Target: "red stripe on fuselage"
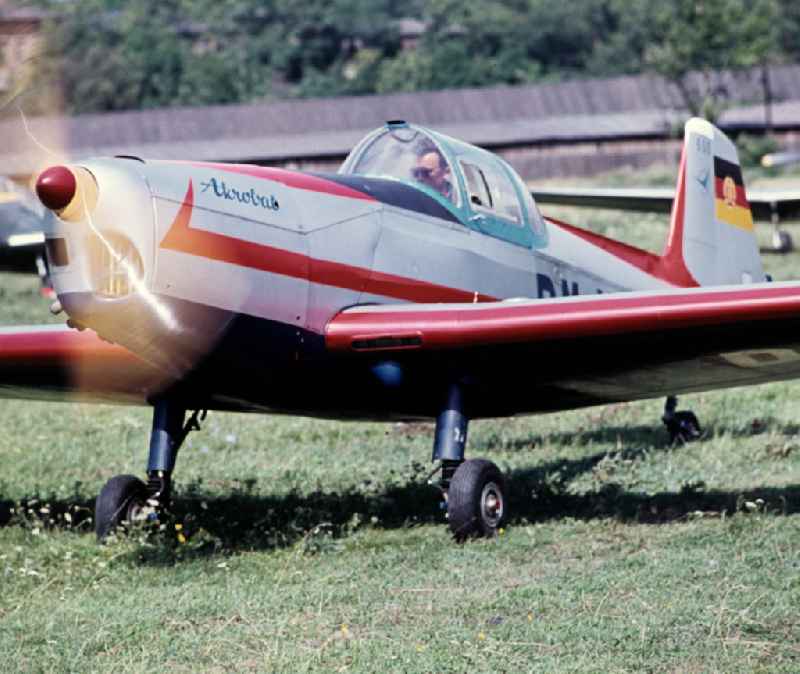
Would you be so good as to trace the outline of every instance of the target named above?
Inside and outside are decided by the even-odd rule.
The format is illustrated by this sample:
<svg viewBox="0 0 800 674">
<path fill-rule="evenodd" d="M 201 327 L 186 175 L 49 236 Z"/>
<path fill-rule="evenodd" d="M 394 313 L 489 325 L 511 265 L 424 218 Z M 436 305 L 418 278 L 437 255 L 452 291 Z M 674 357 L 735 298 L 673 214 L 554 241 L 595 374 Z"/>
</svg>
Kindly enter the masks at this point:
<svg viewBox="0 0 800 674">
<path fill-rule="evenodd" d="M 678 287 L 696 287 L 700 285 L 686 268 L 682 250 L 683 246 L 685 207 L 685 154 L 682 158 L 679 173 L 679 188 L 673 206 L 670 232 L 664 254 L 660 256 L 599 234 L 551 218 L 547 219 L 557 226 L 601 249 L 649 275 Z"/>
<path fill-rule="evenodd" d="M 291 170 L 272 167 L 265 167 L 248 165 L 201 162 L 189 162 L 193 166 L 212 169 L 222 172 L 239 174 L 280 183 L 289 187 L 337 196 L 368 201 L 377 201 L 371 195 L 323 178 Z"/>
<path fill-rule="evenodd" d="M 189 227 L 193 208 L 193 184 L 190 180 L 185 198 L 170 228 L 161 243 L 162 248 L 248 268 L 306 280 L 315 283 L 414 302 L 451 302 L 492 301 L 493 297 L 427 282 L 423 280 L 394 275 L 332 261 L 317 259 L 298 253 L 221 234 Z"/>
<path fill-rule="evenodd" d="M 649 274 L 655 276 L 662 259 L 657 255 L 601 235 L 549 217 L 548 221 L 580 238 Z"/>
<path fill-rule="evenodd" d="M 683 250 L 685 231 L 686 199 L 686 175 L 687 155 L 686 146 L 684 146 L 681 157 L 678 178 L 678 190 L 672 208 L 668 238 L 660 264 L 659 277 L 675 285 L 683 287 L 699 287 L 700 285 L 686 266 Z"/>
</svg>

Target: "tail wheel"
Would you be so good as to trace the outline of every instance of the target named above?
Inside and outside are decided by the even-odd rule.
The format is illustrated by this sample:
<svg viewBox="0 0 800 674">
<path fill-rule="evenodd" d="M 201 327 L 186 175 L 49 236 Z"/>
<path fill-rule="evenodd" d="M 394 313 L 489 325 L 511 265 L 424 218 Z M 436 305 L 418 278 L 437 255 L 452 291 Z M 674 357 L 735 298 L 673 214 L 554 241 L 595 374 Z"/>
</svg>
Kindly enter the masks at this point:
<svg viewBox="0 0 800 674">
<path fill-rule="evenodd" d="M 690 410 L 674 412 L 670 418 L 665 417 L 664 421 L 670 436 L 670 443 L 674 445 L 677 444 L 685 444 L 691 442 L 700 438 L 702 434 L 702 429 L 696 415 Z"/>
<path fill-rule="evenodd" d="M 135 476 L 129 475 L 120 475 L 112 478 L 106 483 L 97 498 L 95 505 L 95 530 L 98 540 L 102 541 L 119 526 L 132 523 L 137 520 L 146 506 L 147 498 L 147 489 L 145 484 Z"/>
<path fill-rule="evenodd" d="M 502 474 L 497 466 L 490 461 L 482 459 L 471 459 L 463 462 L 455 472 L 450 482 L 447 499 L 449 526 L 456 540 L 463 541 L 472 537 L 495 537 L 501 525 L 506 511 L 505 483 Z"/>
<path fill-rule="evenodd" d="M 698 418 L 691 410 L 677 412 L 675 416 L 680 430 L 680 438 L 684 443 L 700 438 L 702 431 Z"/>
</svg>

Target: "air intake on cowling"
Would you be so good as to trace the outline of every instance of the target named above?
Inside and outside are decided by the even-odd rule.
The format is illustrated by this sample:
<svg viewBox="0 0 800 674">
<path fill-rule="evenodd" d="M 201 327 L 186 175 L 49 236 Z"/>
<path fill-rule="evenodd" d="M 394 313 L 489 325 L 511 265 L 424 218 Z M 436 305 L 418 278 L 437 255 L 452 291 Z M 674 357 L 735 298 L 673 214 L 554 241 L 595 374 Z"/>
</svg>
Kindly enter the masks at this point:
<svg viewBox="0 0 800 674">
<path fill-rule="evenodd" d="M 143 266 L 140 255 L 130 240 L 120 234 L 104 233 L 102 235 L 92 234 L 89 243 L 89 250 L 92 284 L 95 293 L 102 296 L 116 298 L 127 296 L 135 289 L 135 285 L 143 278 Z"/>
</svg>

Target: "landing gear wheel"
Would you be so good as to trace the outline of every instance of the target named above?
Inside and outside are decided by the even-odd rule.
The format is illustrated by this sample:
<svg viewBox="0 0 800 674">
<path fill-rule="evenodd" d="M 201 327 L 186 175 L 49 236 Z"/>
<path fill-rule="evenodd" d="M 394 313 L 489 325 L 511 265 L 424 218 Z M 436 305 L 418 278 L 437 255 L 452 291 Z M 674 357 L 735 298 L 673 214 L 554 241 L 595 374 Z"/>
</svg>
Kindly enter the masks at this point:
<svg viewBox="0 0 800 674">
<path fill-rule="evenodd" d="M 133 475 L 120 475 L 112 478 L 105 484 L 96 500 L 95 507 L 95 530 L 98 541 L 102 541 L 118 526 L 135 522 L 147 502 L 147 489 L 144 483 Z"/>
<path fill-rule="evenodd" d="M 774 252 L 783 253 L 787 253 L 793 251 L 793 241 L 791 235 L 787 232 L 783 230 L 776 230 L 773 234 L 773 240 L 772 240 Z"/>
<path fill-rule="evenodd" d="M 677 397 L 672 395 L 667 397 L 662 420 L 666 427 L 670 437 L 670 444 L 674 445 L 675 443 L 685 444 L 701 437 L 702 430 L 696 415 L 690 410 L 676 411 L 677 405 Z"/>
<path fill-rule="evenodd" d="M 684 443 L 698 439 L 701 435 L 702 430 L 695 414 L 691 410 L 681 411 L 676 413 L 675 418 L 678 425 L 678 430 L 676 439 Z"/>
<path fill-rule="evenodd" d="M 456 470 L 450 482 L 447 495 L 449 525 L 455 539 L 460 542 L 472 537 L 495 537 L 505 514 L 505 483 L 499 468 L 492 462 L 482 459 L 471 459 L 463 462 Z"/>
</svg>

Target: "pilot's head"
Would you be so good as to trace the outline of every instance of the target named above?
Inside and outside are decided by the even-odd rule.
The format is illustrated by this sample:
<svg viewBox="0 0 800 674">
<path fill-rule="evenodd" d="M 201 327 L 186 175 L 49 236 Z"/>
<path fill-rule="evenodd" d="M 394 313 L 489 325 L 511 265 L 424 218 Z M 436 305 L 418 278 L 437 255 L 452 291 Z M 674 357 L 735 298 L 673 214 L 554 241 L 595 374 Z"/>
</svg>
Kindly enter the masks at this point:
<svg viewBox="0 0 800 674">
<path fill-rule="evenodd" d="M 448 180 L 449 172 L 449 166 L 439 151 L 435 149 L 430 149 L 420 154 L 417 159 L 417 163 L 413 170 L 413 175 L 414 179 L 427 185 L 445 195 L 449 192 L 449 184 Z"/>
</svg>

